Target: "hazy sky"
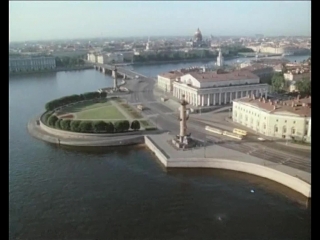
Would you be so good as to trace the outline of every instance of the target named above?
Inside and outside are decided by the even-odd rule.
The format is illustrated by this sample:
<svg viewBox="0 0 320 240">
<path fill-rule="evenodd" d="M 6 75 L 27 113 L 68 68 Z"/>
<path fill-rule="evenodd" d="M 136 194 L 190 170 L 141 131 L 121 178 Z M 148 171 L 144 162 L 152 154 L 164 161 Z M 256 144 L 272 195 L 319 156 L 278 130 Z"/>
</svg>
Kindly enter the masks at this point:
<svg viewBox="0 0 320 240">
<path fill-rule="evenodd" d="M 228 2 L 208 1 L 201 2 L 197 1 L 157 1 L 134 1 L 128 2 L 122 1 L 106 2 L 100 1 L 96 2 L 74 1 L 70 2 L 26 1 L 9 1 L 9 41 L 40 40 L 74 38 L 107 37 L 154 36 L 183 36 L 192 35 L 199 26 L 204 36 L 215 35 L 253 35 L 259 33 L 266 35 L 311 35 L 311 1 L 305 1 L 232 1 Z"/>
</svg>

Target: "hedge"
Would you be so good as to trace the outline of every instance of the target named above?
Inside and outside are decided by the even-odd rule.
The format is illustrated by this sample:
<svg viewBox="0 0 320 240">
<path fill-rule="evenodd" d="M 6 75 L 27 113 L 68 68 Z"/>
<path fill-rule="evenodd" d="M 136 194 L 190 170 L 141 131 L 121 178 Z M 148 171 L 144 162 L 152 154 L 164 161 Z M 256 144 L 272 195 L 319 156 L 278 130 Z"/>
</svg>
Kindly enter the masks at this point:
<svg viewBox="0 0 320 240">
<path fill-rule="evenodd" d="M 107 93 L 105 92 L 100 93 L 98 92 L 88 92 L 79 95 L 75 94 L 73 95 L 67 96 L 57 99 L 51 101 L 47 103 L 46 102 L 45 108 L 47 111 L 51 111 L 55 109 L 69 104 L 74 103 L 85 100 L 89 100 L 101 98 L 105 98 L 107 97 Z"/>
</svg>

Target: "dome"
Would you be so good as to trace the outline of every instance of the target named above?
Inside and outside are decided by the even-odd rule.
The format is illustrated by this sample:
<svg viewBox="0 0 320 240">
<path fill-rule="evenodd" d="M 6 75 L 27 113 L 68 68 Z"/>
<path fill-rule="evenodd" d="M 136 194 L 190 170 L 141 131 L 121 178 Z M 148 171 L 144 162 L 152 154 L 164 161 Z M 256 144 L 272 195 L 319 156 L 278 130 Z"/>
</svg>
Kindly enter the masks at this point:
<svg viewBox="0 0 320 240">
<path fill-rule="evenodd" d="M 194 35 L 194 40 L 198 41 L 202 41 L 202 35 L 200 30 L 198 29 L 200 28 L 198 28 Z"/>
</svg>

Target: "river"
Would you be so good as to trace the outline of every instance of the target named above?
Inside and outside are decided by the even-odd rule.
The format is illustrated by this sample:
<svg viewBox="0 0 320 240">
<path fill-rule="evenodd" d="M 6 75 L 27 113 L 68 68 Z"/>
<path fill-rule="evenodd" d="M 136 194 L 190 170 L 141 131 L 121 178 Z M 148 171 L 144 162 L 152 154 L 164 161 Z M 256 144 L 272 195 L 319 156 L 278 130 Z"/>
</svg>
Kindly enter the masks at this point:
<svg viewBox="0 0 320 240">
<path fill-rule="evenodd" d="M 29 119 L 42 112 L 47 101 L 66 95 L 85 92 L 112 85 L 112 79 L 95 70 L 63 72 L 10 77 L 9 83 L 9 239 L 55 240 L 73 239 L 188 239 L 311 239 L 311 206 L 306 204 L 306 199 L 299 194 L 273 182 L 246 174 L 217 170 L 174 170 L 166 171 L 158 162 L 154 155 L 141 146 L 109 149 L 103 148 L 85 148 L 57 147 L 32 138 L 27 132 L 26 125 Z M 201 63 L 186 63 L 182 64 L 163 64 L 156 66 L 135 66 L 136 71 L 155 76 L 160 72 Z"/>
</svg>

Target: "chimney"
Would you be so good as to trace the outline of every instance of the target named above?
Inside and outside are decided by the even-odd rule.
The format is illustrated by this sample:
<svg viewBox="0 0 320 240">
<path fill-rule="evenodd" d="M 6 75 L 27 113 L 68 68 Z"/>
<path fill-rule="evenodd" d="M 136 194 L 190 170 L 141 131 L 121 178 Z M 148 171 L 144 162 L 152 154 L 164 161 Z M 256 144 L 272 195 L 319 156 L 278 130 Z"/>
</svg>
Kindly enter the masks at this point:
<svg viewBox="0 0 320 240">
<path fill-rule="evenodd" d="M 262 99 L 263 103 L 267 103 L 266 102 L 265 98 Z"/>
<path fill-rule="evenodd" d="M 294 107 L 294 101 L 292 101 L 291 106 L 292 107 Z"/>
<path fill-rule="evenodd" d="M 276 105 L 274 105 L 273 110 L 276 110 Z"/>
<path fill-rule="evenodd" d="M 300 99 L 300 95 L 297 96 L 297 101 L 301 100 Z"/>
</svg>

